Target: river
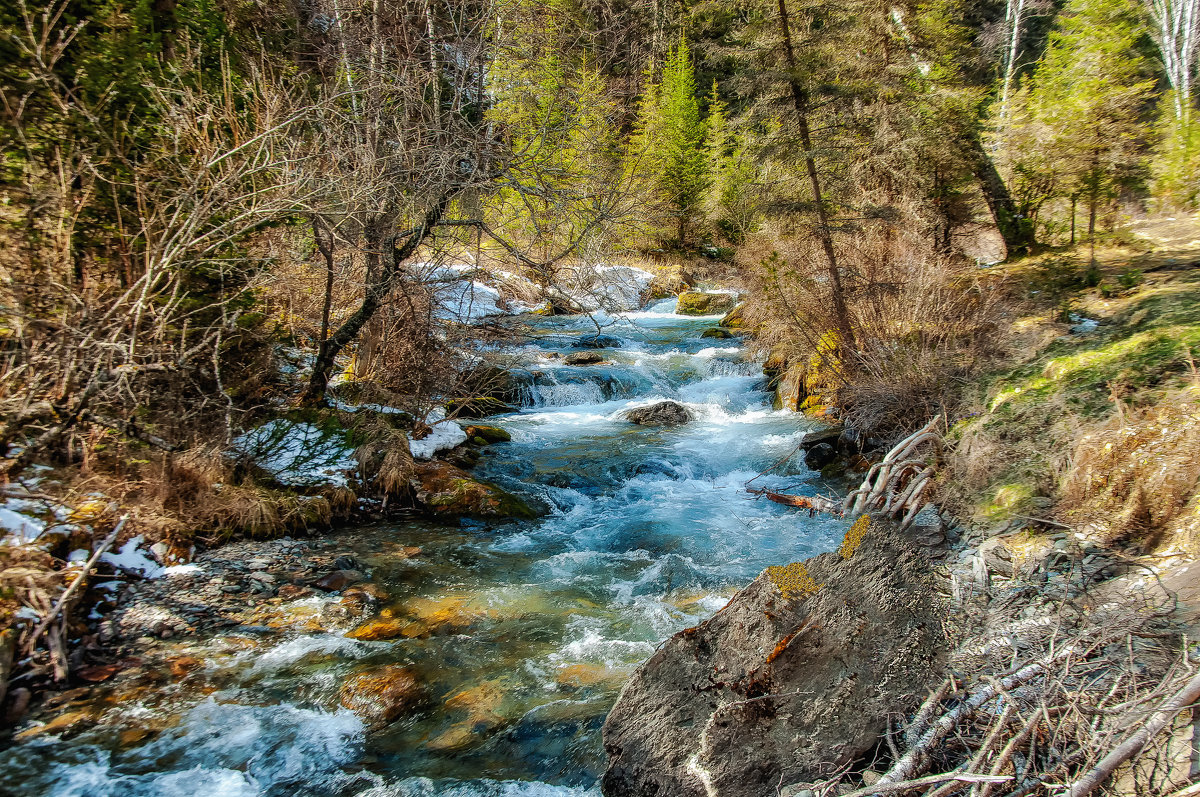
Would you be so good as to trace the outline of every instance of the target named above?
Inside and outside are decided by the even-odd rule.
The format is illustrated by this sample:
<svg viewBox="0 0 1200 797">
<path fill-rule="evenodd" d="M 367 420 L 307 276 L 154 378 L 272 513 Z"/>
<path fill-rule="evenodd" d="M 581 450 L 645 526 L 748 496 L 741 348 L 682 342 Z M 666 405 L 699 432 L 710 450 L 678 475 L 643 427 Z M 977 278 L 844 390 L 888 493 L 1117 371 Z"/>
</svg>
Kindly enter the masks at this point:
<svg viewBox="0 0 1200 797">
<path fill-rule="evenodd" d="M 600 320 L 615 346 L 599 350 L 607 362 L 580 367 L 563 363 L 581 337 L 597 333 L 589 317 L 558 317 L 535 321 L 533 337 L 505 354 L 534 375 L 523 409 L 488 421 L 509 430 L 514 440 L 489 448 L 475 474 L 536 498 L 553 509 L 535 522 L 450 527 L 421 522 L 383 524 L 340 532 L 332 539 L 370 568 L 372 578 L 408 609 L 419 606 L 432 631 L 422 638 L 367 643 L 342 636 L 346 628 L 313 632 L 302 624 L 271 634 L 224 633 L 208 639 L 177 641 L 177 651 L 204 662 L 188 679 L 161 678 L 158 685 L 107 706 L 104 722 L 66 740 L 43 736 L 0 752 L 0 792 L 24 795 L 315 795 L 496 797 L 594 795 L 604 762 L 599 729 L 628 675 L 670 634 L 704 620 L 767 565 L 785 563 L 835 548 L 846 526 L 841 520 L 798 513 L 744 493 L 745 482 L 792 450 L 812 424 L 796 414 L 772 410 L 759 364 L 749 360 L 738 341 L 700 337 L 717 319 L 678 316 L 670 299 L 645 311 Z M 338 689 L 350 673 L 395 662 L 419 672 L 430 699 L 424 708 L 376 733 L 368 734 L 357 717 L 338 704 Z M 674 428 L 639 427 L 621 419 L 623 410 L 663 399 L 685 402 L 695 420 Z M 819 477 L 798 464 L 759 482 L 809 493 L 819 489 Z M 393 554 L 407 546 L 420 546 L 420 557 Z"/>
</svg>

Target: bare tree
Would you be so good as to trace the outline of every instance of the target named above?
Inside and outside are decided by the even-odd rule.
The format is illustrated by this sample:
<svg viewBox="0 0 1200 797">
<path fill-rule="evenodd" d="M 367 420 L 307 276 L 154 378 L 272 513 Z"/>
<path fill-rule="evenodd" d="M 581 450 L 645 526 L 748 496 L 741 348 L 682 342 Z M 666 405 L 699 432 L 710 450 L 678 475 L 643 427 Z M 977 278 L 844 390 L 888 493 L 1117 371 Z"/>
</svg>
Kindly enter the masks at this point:
<svg viewBox="0 0 1200 797">
<path fill-rule="evenodd" d="M 179 76 L 149 88 L 156 145 L 151 151 L 135 145 L 136 135 L 115 130 L 106 107 L 83 96 L 60 75 L 59 64 L 67 56 L 81 26 L 65 22 L 66 0 L 40 9 L 22 0 L 17 9 L 22 25 L 12 43 L 22 59 L 27 79 L 7 87 L 0 99 L 7 124 L 29 164 L 26 182 L 32 195 L 47 185 L 50 236 L 28 236 L 36 252 L 26 272 L 17 274 L 6 315 L 15 334 L 0 366 L 0 385 L 8 420 L 0 434 L 1 473 L 10 479 L 49 450 L 59 449 L 81 424 L 111 427 L 163 449 L 174 444 L 134 422 L 136 409 L 164 386 L 155 379 L 171 379 L 181 395 L 205 382 L 201 404 L 215 400 L 228 425 L 228 399 L 222 387 L 221 343 L 239 329 L 231 302 L 247 290 L 257 264 L 237 254 L 236 245 L 270 220 L 282 218 L 304 199 L 305 187 L 297 177 L 302 157 L 280 146 L 307 111 L 295 107 L 268 71 L 252 67 L 235 83 L 226 71 L 216 87 L 189 78 L 187 50 L 180 53 Z M 113 261 L 120 265 L 111 279 L 98 270 L 86 279 L 72 235 L 73 222 L 100 197 L 111 203 Z M 47 107 L 75 119 L 76 135 L 60 147 L 45 148 L 34 109 Z M 199 277 L 213 290 L 200 296 L 188 284 Z"/>
<path fill-rule="evenodd" d="M 1197 54 L 1200 43 L 1200 0 L 1146 0 L 1149 12 L 1154 25 L 1153 34 L 1159 49 L 1167 79 L 1173 91 L 1173 110 L 1176 121 L 1186 127 L 1190 124 L 1193 109 L 1192 84 L 1197 65 Z"/>
</svg>

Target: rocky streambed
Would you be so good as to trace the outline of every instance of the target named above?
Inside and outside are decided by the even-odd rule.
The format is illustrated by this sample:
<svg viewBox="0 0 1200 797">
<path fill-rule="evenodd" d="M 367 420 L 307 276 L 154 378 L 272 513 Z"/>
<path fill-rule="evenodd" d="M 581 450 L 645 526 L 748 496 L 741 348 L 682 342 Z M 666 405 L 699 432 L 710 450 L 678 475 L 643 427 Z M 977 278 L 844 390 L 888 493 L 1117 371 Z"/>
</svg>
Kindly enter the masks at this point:
<svg viewBox="0 0 1200 797">
<path fill-rule="evenodd" d="M 491 444 L 469 471 L 471 478 L 540 509 L 538 517 L 498 517 L 479 512 L 432 520 L 387 521 L 318 538 L 239 542 L 207 553 L 151 579 L 115 578 L 100 588 L 110 595 L 93 621 L 97 644 L 114 652 L 88 673 L 97 686 L 56 695 L 24 721 L 12 746 L 0 753 L 0 783 L 30 795 L 437 795 L 596 794 L 605 764 L 600 727 L 626 681 L 666 638 L 709 617 L 768 565 L 782 564 L 836 548 L 848 524 L 834 517 L 809 517 L 745 493 L 744 483 L 794 449 L 815 424 L 790 412 L 774 410 L 760 364 L 748 359 L 737 340 L 704 338 L 719 316 L 679 316 L 669 301 L 624 317 L 594 318 L 555 317 L 541 320 L 529 342 L 503 352 L 523 374 L 519 410 L 488 419 L 512 438 Z M 832 489 L 798 460 L 766 478 L 768 486 L 813 493 Z M 430 505 L 459 486 L 450 465 L 431 463 L 426 500 Z M 661 420 L 652 413 L 629 413 L 673 401 Z M 583 350 L 600 356 L 568 359 Z"/>
</svg>

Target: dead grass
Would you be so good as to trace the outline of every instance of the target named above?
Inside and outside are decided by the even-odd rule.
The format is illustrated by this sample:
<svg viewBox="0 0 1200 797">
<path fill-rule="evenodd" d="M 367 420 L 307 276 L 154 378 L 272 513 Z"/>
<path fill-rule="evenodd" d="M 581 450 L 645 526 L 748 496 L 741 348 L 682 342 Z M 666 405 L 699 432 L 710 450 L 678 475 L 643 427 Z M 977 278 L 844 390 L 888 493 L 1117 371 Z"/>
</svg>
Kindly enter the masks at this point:
<svg viewBox="0 0 1200 797">
<path fill-rule="evenodd" d="M 1171 394 L 1151 409 L 1121 413 L 1080 436 L 1074 450 L 1073 463 L 1062 488 L 1062 510 L 1076 524 L 1092 526 L 1114 541 L 1126 535 L 1166 529 L 1186 511 L 1200 483 L 1200 384 Z"/>
</svg>

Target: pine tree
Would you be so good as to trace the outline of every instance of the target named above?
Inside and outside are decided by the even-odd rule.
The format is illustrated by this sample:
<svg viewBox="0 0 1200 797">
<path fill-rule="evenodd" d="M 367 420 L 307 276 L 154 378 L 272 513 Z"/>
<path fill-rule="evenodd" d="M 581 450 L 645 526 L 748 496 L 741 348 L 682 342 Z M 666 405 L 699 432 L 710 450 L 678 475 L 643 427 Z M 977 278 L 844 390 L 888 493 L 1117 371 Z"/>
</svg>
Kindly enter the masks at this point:
<svg viewBox="0 0 1200 797">
<path fill-rule="evenodd" d="M 647 70 L 635 128 L 627 149 L 627 170 L 641 183 L 646 200 L 651 207 L 659 206 L 662 213 L 675 220 L 677 245 L 686 246 L 694 217 L 700 212 L 708 182 L 708 173 L 704 143 L 704 125 L 701 119 L 690 50 L 685 39 L 681 38 L 664 63 L 661 82 L 654 84 L 652 66 Z"/>
<path fill-rule="evenodd" d="M 707 171 L 703 147 L 704 129 L 700 116 L 693 68 L 689 47 L 682 37 L 665 62 L 660 93 L 660 113 L 662 120 L 663 173 L 661 178 L 663 191 L 677 217 L 679 245 L 686 245 L 691 218 L 698 210 L 708 183 Z"/>
</svg>

